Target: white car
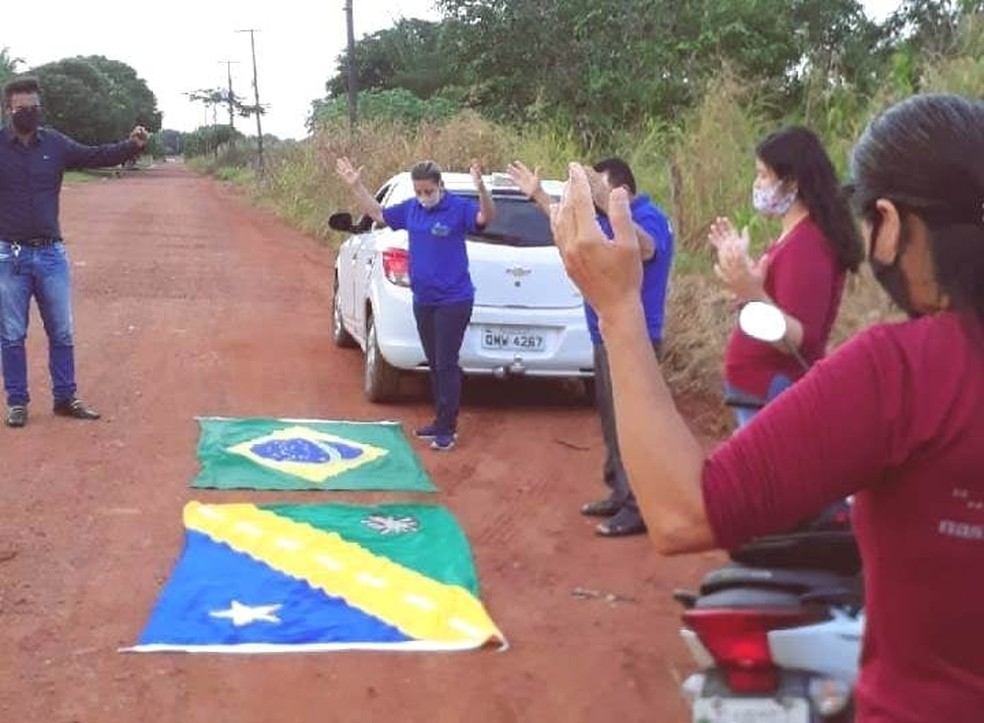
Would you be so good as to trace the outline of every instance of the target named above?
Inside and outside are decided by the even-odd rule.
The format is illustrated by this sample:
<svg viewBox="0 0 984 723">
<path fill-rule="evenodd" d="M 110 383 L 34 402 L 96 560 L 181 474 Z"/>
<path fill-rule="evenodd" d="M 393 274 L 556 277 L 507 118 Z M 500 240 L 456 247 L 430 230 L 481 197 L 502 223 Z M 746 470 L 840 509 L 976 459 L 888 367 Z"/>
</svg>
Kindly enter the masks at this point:
<svg viewBox="0 0 984 723">
<path fill-rule="evenodd" d="M 582 295 L 566 274 L 559 253 L 553 243 L 546 215 L 512 183 L 507 174 L 495 173 L 485 179 L 496 203 L 496 220 L 485 229 L 469 235 L 466 242 L 471 276 L 476 292 L 472 316 L 460 350 L 460 365 L 466 375 L 593 378 L 593 350 L 584 316 Z M 414 320 L 408 272 L 408 232 L 378 225 L 367 215 L 354 222 L 350 213 L 332 215 L 330 227 L 353 234 L 339 247 L 335 264 L 332 337 L 338 346 L 360 346 L 365 354 L 364 393 L 371 402 L 386 402 L 396 398 L 402 373 L 429 371 Z M 415 196 L 410 175 L 405 172 L 390 178 L 375 195 L 385 209 Z M 442 179 L 448 192 L 478 198 L 470 174 L 443 173 Z M 543 181 L 546 193 L 558 199 L 563 188 L 560 181 Z"/>
</svg>

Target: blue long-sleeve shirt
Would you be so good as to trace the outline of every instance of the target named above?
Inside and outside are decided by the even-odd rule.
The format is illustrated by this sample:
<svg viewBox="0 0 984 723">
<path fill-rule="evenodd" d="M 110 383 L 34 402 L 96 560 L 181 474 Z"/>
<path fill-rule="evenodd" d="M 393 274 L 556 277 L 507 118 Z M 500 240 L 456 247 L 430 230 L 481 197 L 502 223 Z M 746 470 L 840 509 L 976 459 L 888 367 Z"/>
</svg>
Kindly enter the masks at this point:
<svg viewBox="0 0 984 723">
<path fill-rule="evenodd" d="M 107 167 L 118 165 L 141 152 L 136 143 L 128 141 L 97 146 L 85 146 L 51 128 L 40 128 L 28 146 L 23 144 L 8 127 L 0 128 L 0 241 L 21 241 L 41 237 L 61 238 L 59 219 L 59 198 L 64 170 Z"/>
</svg>

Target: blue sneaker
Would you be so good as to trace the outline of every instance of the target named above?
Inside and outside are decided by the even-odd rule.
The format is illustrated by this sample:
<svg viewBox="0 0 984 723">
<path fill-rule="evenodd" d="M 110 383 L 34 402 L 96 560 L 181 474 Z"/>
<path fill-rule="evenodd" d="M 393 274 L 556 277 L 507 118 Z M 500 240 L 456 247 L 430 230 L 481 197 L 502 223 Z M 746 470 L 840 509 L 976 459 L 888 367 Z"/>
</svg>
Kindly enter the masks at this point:
<svg viewBox="0 0 984 723">
<path fill-rule="evenodd" d="M 435 424 L 432 423 L 414 430 L 414 436 L 419 439 L 434 439 L 438 434 L 438 430 Z"/>
<path fill-rule="evenodd" d="M 454 434 L 437 434 L 430 443 L 430 448 L 438 451 L 449 451 L 454 448 L 456 435 Z"/>
</svg>

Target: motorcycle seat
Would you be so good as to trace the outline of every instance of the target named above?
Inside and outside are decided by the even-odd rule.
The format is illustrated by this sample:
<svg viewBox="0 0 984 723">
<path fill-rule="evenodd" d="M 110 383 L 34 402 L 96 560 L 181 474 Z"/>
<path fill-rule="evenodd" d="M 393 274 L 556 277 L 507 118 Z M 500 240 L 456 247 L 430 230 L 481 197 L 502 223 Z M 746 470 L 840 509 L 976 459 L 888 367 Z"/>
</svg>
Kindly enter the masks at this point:
<svg viewBox="0 0 984 723">
<path fill-rule="evenodd" d="M 743 589 L 752 588 L 770 591 L 787 592 L 796 596 L 818 590 L 853 589 L 858 586 L 857 577 L 836 574 L 825 570 L 811 569 L 753 567 L 737 564 L 732 564 L 712 571 L 705 575 L 701 583 L 700 590 L 702 596 L 728 589 L 739 588 Z"/>
</svg>

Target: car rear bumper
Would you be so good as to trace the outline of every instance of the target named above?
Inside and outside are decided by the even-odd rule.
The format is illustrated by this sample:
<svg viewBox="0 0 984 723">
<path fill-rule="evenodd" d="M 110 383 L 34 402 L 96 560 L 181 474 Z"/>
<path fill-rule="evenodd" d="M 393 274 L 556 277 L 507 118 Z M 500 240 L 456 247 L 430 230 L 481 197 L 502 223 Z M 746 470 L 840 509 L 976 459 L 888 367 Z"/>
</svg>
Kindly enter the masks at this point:
<svg viewBox="0 0 984 723">
<path fill-rule="evenodd" d="M 493 374 L 497 375 L 512 374 L 542 377 L 593 377 L 593 346 L 585 322 L 583 310 L 579 307 L 568 309 L 516 309 L 476 306 L 461 346 L 459 363 L 466 374 L 475 375 Z M 397 307 L 390 306 L 376 320 L 380 350 L 388 363 L 403 370 L 427 370 L 427 365 L 417 333 L 411 306 L 406 304 L 405 315 L 397 312 Z M 537 349 L 489 348 L 486 337 L 491 330 L 523 331 L 540 343 Z"/>
</svg>

